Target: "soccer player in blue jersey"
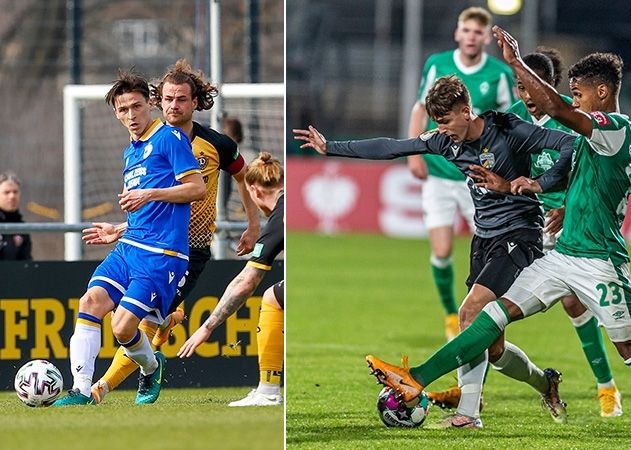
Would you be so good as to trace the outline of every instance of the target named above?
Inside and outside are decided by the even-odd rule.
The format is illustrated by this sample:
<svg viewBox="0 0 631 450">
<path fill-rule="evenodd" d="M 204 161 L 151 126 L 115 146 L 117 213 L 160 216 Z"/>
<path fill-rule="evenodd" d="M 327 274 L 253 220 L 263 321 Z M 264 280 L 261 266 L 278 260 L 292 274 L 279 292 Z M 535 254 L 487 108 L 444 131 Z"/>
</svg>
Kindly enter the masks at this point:
<svg viewBox="0 0 631 450">
<path fill-rule="evenodd" d="M 68 395 L 56 401 L 55 406 L 81 405 L 95 403 L 91 391 L 94 363 L 100 349 L 102 318 L 115 308 L 112 319 L 113 334 L 125 350 L 126 355 L 141 367 L 136 404 L 152 403 L 159 397 L 165 361 L 164 355 L 153 351 L 147 336 L 138 327 L 142 319 L 151 315 L 162 321 L 168 312 L 179 282 L 184 275 L 188 264 L 188 227 L 191 208 L 189 202 L 205 198 L 206 188 L 188 138 L 181 130 L 164 125 L 159 119 L 152 120 L 149 85 L 145 79 L 131 72 L 122 72 L 104 99 L 113 107 L 116 116 L 129 131 L 131 143 L 123 151 L 123 172 L 124 188 L 119 197 L 120 208 L 128 214 L 125 236 L 121 238 L 115 248 L 97 268 L 89 282 L 87 291 L 80 299 L 78 317 L 74 333 L 70 341 L 70 360 L 74 383 Z"/>
</svg>

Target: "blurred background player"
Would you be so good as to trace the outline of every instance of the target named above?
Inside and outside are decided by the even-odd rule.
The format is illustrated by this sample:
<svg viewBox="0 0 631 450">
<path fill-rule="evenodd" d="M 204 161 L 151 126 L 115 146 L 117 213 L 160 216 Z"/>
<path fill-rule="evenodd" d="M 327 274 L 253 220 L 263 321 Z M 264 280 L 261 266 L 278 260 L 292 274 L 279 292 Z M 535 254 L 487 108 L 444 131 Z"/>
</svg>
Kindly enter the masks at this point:
<svg viewBox="0 0 631 450">
<path fill-rule="evenodd" d="M 512 72 L 507 65 L 486 53 L 484 49 L 491 41 L 492 15 L 486 10 L 475 6 L 461 11 L 453 38 L 458 45 L 457 49 L 431 55 L 425 63 L 417 100 L 412 109 L 409 125 L 409 137 L 416 137 L 438 125 L 426 114 L 425 99 L 430 88 L 439 77 L 446 75 L 457 75 L 469 90 L 474 111 L 478 114 L 490 110 L 505 111 L 514 101 Z M 470 231 L 474 232 L 473 216 L 474 208 L 463 174 L 450 162 L 439 155 L 414 155 L 408 157 L 408 166 L 415 177 L 424 180 L 422 195 L 423 210 L 432 251 L 431 258 L 432 275 L 446 314 L 445 323 L 445 335 L 448 340 L 453 338 L 459 331 L 457 306 L 454 291 L 454 277 L 452 261 L 452 249 L 456 216 L 458 210 L 468 223 Z"/>
<path fill-rule="evenodd" d="M 243 131 L 243 127 L 241 121 L 235 117 L 226 116 L 223 120 L 222 125 L 224 134 L 229 137 L 238 145 L 239 147 L 244 138 Z M 225 176 L 227 177 L 220 177 L 220 181 L 223 189 L 221 201 L 225 212 L 228 218 L 229 216 L 229 201 L 231 196 L 233 184 L 232 177 Z"/>
<path fill-rule="evenodd" d="M 184 319 L 184 309 L 179 307 L 195 286 L 211 255 L 210 247 L 215 229 L 217 195 L 220 169 L 230 174 L 236 181 L 240 197 L 248 218 L 248 228 L 242 235 L 237 248 L 237 254 L 242 255 L 251 252 L 260 231 L 260 225 L 258 211 L 245 186 L 246 164 L 239 152 L 236 143 L 227 136 L 192 120 L 193 112 L 211 109 L 214 103 L 213 97 L 217 95 L 217 87 L 205 81 L 202 73 L 194 71 L 185 60 L 179 60 L 166 72 L 158 86 L 152 86 L 152 102 L 160 108 L 167 123 L 183 130 L 191 140 L 193 152 L 199 164 L 206 187 L 207 193 L 205 198 L 192 204 L 189 232 L 190 258 L 184 284 L 178 288 L 175 299 L 169 311 L 170 315 L 156 332 L 158 324 L 148 321 L 141 322 L 141 329 L 151 337 L 154 346 L 160 346 L 168 340 L 170 330 Z M 138 367 L 119 348 L 108 371 L 93 387 L 93 395 L 97 402 L 101 402 L 106 394 L 120 385 Z M 109 224 L 95 224 L 94 228 L 85 230 L 84 239 L 89 245 L 113 242 L 125 233 L 123 227 L 116 230 Z"/>
<path fill-rule="evenodd" d="M 192 201 L 200 200 L 206 196 L 206 188 L 197 162 L 193 155 L 189 139 L 179 131 L 166 126 L 158 119 L 152 120 L 149 84 L 145 79 L 130 72 L 120 72 L 117 80 L 106 95 L 106 102 L 113 107 L 116 116 L 129 131 L 131 141 L 123 151 L 123 191 L 119 196 L 120 208 L 127 213 L 126 234 L 96 269 L 89 282 L 87 291 L 79 300 L 79 311 L 74 333 L 70 341 L 70 365 L 74 382 L 68 395 L 56 401 L 55 406 L 83 405 L 94 403 L 91 387 L 95 361 L 101 346 L 101 328 L 103 317 L 113 310 L 112 331 L 127 358 L 134 361 L 141 369 L 136 404 L 154 403 L 160 394 L 165 360 L 163 353 L 153 351 L 146 333 L 139 327 L 142 320 L 151 315 L 154 322 L 161 323 L 173 302 L 179 281 L 184 277 L 188 264 L 189 247 L 187 234 Z"/>
<path fill-rule="evenodd" d="M 0 173 L 0 223 L 18 223 L 23 222 L 21 214 L 19 210 L 21 197 L 21 182 L 15 173 L 11 172 Z M 26 234 L 0 234 L 0 260 L 32 260 L 31 251 L 32 245 L 30 235 Z"/>
<path fill-rule="evenodd" d="M 284 250 L 284 171 L 281 163 L 266 152 L 261 152 L 259 157 L 250 163 L 246 176 L 246 183 L 253 200 L 268 219 L 250 259 L 241 272 L 231 281 L 211 315 L 179 349 L 178 354 L 181 358 L 190 357 L 198 346 L 208 340 L 214 330 L 241 307 L 254 292 L 271 266 L 277 255 Z M 257 336 L 260 377 L 259 385 L 242 400 L 233 402 L 228 406 L 269 406 L 283 404 L 283 397 L 279 388 L 284 356 L 284 280 L 265 290 L 261 306 Z"/>
</svg>

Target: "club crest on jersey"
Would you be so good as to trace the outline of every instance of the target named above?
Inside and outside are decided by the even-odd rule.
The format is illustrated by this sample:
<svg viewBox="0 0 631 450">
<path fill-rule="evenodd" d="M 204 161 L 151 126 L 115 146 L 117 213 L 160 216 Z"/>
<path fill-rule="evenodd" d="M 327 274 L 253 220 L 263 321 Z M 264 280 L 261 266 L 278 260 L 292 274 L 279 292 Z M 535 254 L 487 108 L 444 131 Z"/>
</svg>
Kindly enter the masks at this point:
<svg viewBox="0 0 631 450">
<path fill-rule="evenodd" d="M 482 152 L 479 156 L 479 160 L 481 165 L 486 168 L 489 169 L 494 167 L 495 161 L 495 157 L 494 153 L 491 153 L 489 149 L 489 148 L 484 147 L 486 148 L 483 148 Z"/>
<path fill-rule="evenodd" d="M 427 141 L 439 131 L 436 129 L 432 129 L 421 134 L 419 137 L 422 141 Z"/>
<path fill-rule="evenodd" d="M 551 168 L 554 164 L 554 162 L 551 157 L 549 153 L 545 152 L 539 154 L 535 163 L 535 166 L 545 171 L 546 171 Z"/>
<path fill-rule="evenodd" d="M 604 126 L 609 124 L 610 122 L 609 118 L 603 113 L 601 112 L 595 111 L 597 112 L 590 112 L 589 114 L 595 119 L 599 126 Z"/>
<path fill-rule="evenodd" d="M 208 157 L 203 153 L 201 153 L 199 157 L 197 159 L 200 169 L 202 169 L 202 170 L 206 168 L 208 164 Z"/>
<path fill-rule="evenodd" d="M 488 93 L 490 86 L 488 82 L 486 80 L 479 85 L 480 92 L 482 95 L 486 95 Z"/>
<path fill-rule="evenodd" d="M 143 154 L 143 159 L 146 159 L 151 153 L 153 149 L 153 147 L 151 143 L 149 143 L 145 146 Z"/>
</svg>

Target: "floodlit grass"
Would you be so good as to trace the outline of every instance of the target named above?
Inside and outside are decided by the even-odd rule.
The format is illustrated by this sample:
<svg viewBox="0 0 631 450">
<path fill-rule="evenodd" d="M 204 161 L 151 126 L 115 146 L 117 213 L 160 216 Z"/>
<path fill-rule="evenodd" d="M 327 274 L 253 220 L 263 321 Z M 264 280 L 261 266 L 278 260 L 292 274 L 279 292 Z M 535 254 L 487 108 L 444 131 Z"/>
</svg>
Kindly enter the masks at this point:
<svg viewBox="0 0 631 450">
<path fill-rule="evenodd" d="M 506 337 L 525 350 L 540 368 L 554 367 L 563 372 L 562 397 L 568 404 L 569 423 L 557 426 L 540 406 L 537 394 L 530 388 L 490 369 L 484 393 L 483 430 L 390 429 L 380 424 L 375 405 L 379 388 L 369 373 L 363 358 L 370 352 L 388 361 L 397 361 L 402 354 L 409 354 L 411 364 L 415 366 L 443 344 L 443 314 L 429 272 L 429 247 L 427 241 L 394 239 L 381 236 L 362 235 L 320 236 L 302 233 L 288 233 L 287 240 L 287 405 L 287 447 L 294 449 L 470 449 L 614 449 L 631 447 L 631 408 L 623 418 L 600 419 L 594 380 L 572 326 L 559 304 L 547 312 L 510 325 Z M 461 238 L 456 241 L 455 260 L 459 298 L 464 298 L 468 262 L 469 238 Z M 606 343 L 615 378 L 622 392 L 631 395 L 631 376 L 612 345 Z M 433 389 L 445 388 L 455 383 L 455 372 L 432 384 Z M 437 422 L 443 415 L 439 408 L 431 408 L 427 423 Z"/>
<path fill-rule="evenodd" d="M 185 450 L 202 449 L 282 449 L 284 441 L 283 407 L 231 408 L 226 404 L 247 394 L 248 388 L 202 388 L 198 389 L 165 389 L 157 403 L 143 406 L 134 405 L 135 391 L 123 391 L 111 393 L 103 404 L 96 406 L 80 406 L 60 408 L 29 408 L 22 404 L 13 392 L 0 392 L 0 449 L 22 450 L 33 449 L 59 450 L 85 449 L 96 450 L 139 449 L 163 450 L 181 449 Z"/>
</svg>

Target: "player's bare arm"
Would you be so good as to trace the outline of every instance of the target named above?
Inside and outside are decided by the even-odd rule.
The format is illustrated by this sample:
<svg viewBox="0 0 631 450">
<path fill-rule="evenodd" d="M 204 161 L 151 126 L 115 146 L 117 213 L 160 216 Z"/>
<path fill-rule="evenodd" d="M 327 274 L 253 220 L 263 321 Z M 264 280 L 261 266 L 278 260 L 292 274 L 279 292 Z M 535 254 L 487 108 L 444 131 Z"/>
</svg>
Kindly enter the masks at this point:
<svg viewBox="0 0 631 450">
<path fill-rule="evenodd" d="M 150 201 L 160 201 L 174 203 L 185 203 L 202 199 L 206 196 L 206 186 L 200 173 L 195 173 L 185 176 L 179 180 L 181 184 L 167 188 L 145 189 L 137 189 L 126 191 L 119 195 L 119 203 L 123 211 L 128 212 L 134 212 Z"/>
<path fill-rule="evenodd" d="M 520 55 L 518 43 L 508 32 L 498 26 L 493 26 L 493 33 L 502 52 L 505 60 L 512 68 L 523 84 L 535 104 L 544 112 L 575 131 L 587 137 L 591 137 L 593 127 L 591 117 L 587 114 L 566 103 L 551 85 L 540 79 L 537 74 L 524 63 Z"/>
<path fill-rule="evenodd" d="M 299 147 L 303 149 L 306 148 L 311 148 L 321 154 L 326 155 L 326 138 L 313 126 L 309 125 L 308 130 L 302 129 L 293 129 L 294 139 L 299 140 L 305 141 L 306 142 Z"/>
<path fill-rule="evenodd" d="M 418 100 L 414 105 L 411 112 L 408 133 L 408 137 L 417 137 L 426 129 L 428 118 L 425 106 Z M 428 175 L 428 168 L 424 158 L 420 155 L 412 155 L 407 157 L 407 164 L 413 176 L 422 180 L 427 179 Z"/>
<path fill-rule="evenodd" d="M 239 243 L 236 250 L 237 255 L 240 256 L 250 253 L 253 249 L 256 242 L 260 234 L 260 222 L 258 210 L 249 193 L 245 184 L 245 174 L 247 170 L 247 166 L 244 166 L 239 172 L 233 175 L 234 180 L 237 182 L 237 186 L 240 198 L 247 216 L 248 226 L 241 236 Z"/>
<path fill-rule="evenodd" d="M 125 233 L 127 226 L 126 222 L 116 225 L 108 223 L 97 222 L 92 223 L 92 227 L 81 230 L 83 234 L 82 239 L 87 245 L 101 245 L 114 243 Z"/>
<path fill-rule="evenodd" d="M 177 354 L 180 358 L 190 357 L 194 352 L 196 348 L 207 340 L 215 329 L 225 321 L 228 317 L 236 312 L 254 292 L 264 277 L 266 271 L 250 266 L 246 265 L 242 271 L 231 282 L 215 308 L 207 320 L 202 325 L 183 345 L 179 350 Z"/>
<path fill-rule="evenodd" d="M 511 186 L 509 182 L 499 175 L 480 165 L 469 165 L 470 172 L 468 176 L 476 182 L 475 185 L 481 187 L 494 191 L 502 193 L 511 193 Z"/>
</svg>

